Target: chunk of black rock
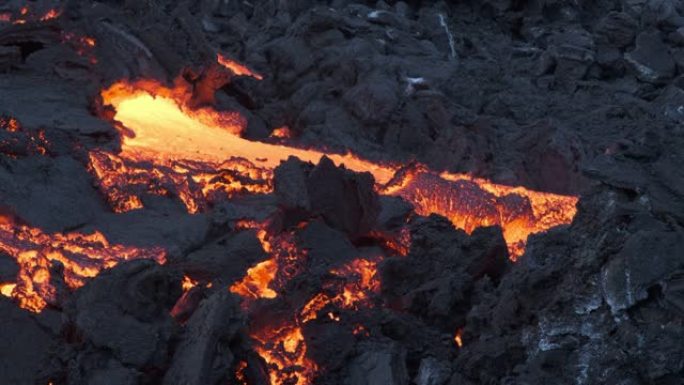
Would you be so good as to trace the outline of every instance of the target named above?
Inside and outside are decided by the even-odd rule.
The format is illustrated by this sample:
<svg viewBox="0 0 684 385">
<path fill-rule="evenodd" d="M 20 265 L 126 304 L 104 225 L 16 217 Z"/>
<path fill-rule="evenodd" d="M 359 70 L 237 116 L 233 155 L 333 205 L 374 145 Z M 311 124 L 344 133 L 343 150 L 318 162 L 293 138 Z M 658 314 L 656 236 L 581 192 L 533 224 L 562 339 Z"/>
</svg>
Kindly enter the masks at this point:
<svg viewBox="0 0 684 385">
<path fill-rule="evenodd" d="M 673 274 L 684 267 L 684 261 L 681 257 L 681 246 L 684 242 L 684 235 L 674 232 L 664 232 L 641 230 L 630 237 L 626 242 L 622 250 L 609 262 L 605 266 L 602 273 L 602 281 L 604 297 L 612 312 L 616 314 L 633 306 L 639 301 L 648 298 L 650 288 L 661 284 Z"/>
<path fill-rule="evenodd" d="M 278 197 L 279 203 L 289 208 L 307 210 L 311 210 L 311 204 L 308 195 L 306 183 L 307 174 L 306 165 L 298 159 L 294 157 L 289 157 L 287 161 L 283 162 L 275 169 L 274 176 L 274 188 L 276 196 Z"/>
<path fill-rule="evenodd" d="M 402 347 L 397 344 L 392 343 L 382 344 L 377 343 L 369 344 L 359 349 L 362 353 L 351 361 L 348 367 L 348 376 L 344 385 L 406 385 L 410 382 L 405 364 L 406 360 L 406 352 Z"/>
<path fill-rule="evenodd" d="M 508 269 L 511 263 L 508 257 L 507 246 L 500 227 L 479 227 L 474 230 L 465 247 L 468 251 L 467 255 L 470 261 L 467 268 L 468 273 L 475 279 L 487 275 L 495 281 L 498 281 Z"/>
<path fill-rule="evenodd" d="M 203 302 L 189 320 L 185 327 L 184 333 L 171 361 L 171 365 L 164 378 L 163 385 L 199 385 L 220 383 L 221 379 L 227 377 L 234 358 L 229 346 L 244 326 L 245 321 L 241 315 L 237 300 L 227 290 L 220 290 Z"/>
<path fill-rule="evenodd" d="M 226 235 L 189 254 L 181 264 L 182 269 L 189 275 L 201 281 L 231 283 L 241 278 L 249 267 L 260 261 L 266 260 L 267 256 L 263 250 L 254 230 L 247 230 Z"/>
<path fill-rule="evenodd" d="M 174 322 L 170 315 L 171 308 L 181 294 L 180 279 L 177 275 L 149 260 L 138 260 L 124 263 L 103 272 L 96 279 L 89 282 L 75 294 L 67 309 L 68 318 L 76 326 L 84 341 L 77 349 L 82 353 L 76 366 L 87 365 L 88 356 L 100 350 L 109 352 L 119 361 L 125 365 L 138 368 L 160 366 L 165 363 Z"/>
<path fill-rule="evenodd" d="M 433 357 L 426 357 L 420 361 L 420 365 L 418 371 L 418 373 L 414 379 L 414 383 L 417 385 L 444 385 L 450 377 L 451 371 L 448 363 Z"/>
<path fill-rule="evenodd" d="M 379 199 L 381 209 L 377 221 L 380 228 L 384 230 L 388 230 L 398 228 L 405 224 L 408 217 L 413 212 L 413 206 L 401 197 L 389 196 L 381 196 Z"/>
<path fill-rule="evenodd" d="M 604 45 L 621 48 L 627 46 L 633 42 L 638 25 L 636 21 L 626 13 L 613 11 L 607 14 L 600 22 L 595 31 L 597 43 Z"/>
<path fill-rule="evenodd" d="M 0 371 L 0 382 L 7 384 L 27 385 L 34 384 L 47 384 L 54 368 L 51 367 L 50 358 L 58 348 L 57 336 L 52 334 L 38 323 L 31 313 L 18 307 L 10 299 L 0 296 L 0 321 Z"/>
<path fill-rule="evenodd" d="M 16 262 L 15 259 L 4 253 L 0 253 L 0 281 L 1 283 L 14 281 L 19 271 L 19 266 Z"/>
<path fill-rule="evenodd" d="M 303 333 L 307 344 L 307 353 L 313 358 L 315 362 L 325 362 L 327 370 L 333 371 L 341 368 L 348 362 L 348 358 L 353 351 L 355 338 L 347 324 L 336 322 L 332 322 L 327 317 L 304 323 Z"/>
<path fill-rule="evenodd" d="M 299 233 L 300 243 L 300 247 L 308 250 L 307 254 L 309 262 L 309 266 L 310 272 L 314 274 L 327 272 L 331 267 L 338 266 L 348 261 L 356 256 L 358 252 L 351 243 L 345 233 L 328 226 L 320 220 L 315 220 L 310 223 Z"/>
<path fill-rule="evenodd" d="M 663 42 L 659 32 L 643 32 L 636 38 L 636 48 L 625 55 L 625 59 L 637 77 L 642 81 L 650 83 L 661 83 L 673 77 L 675 73 L 675 63 L 669 52 L 669 47 Z"/>
<path fill-rule="evenodd" d="M 87 384 L 92 385 L 108 385 L 112 384 L 123 385 L 139 385 L 140 375 L 135 369 L 127 368 L 114 360 L 109 360 L 105 368 L 93 369 L 92 374 L 89 376 Z"/>
<path fill-rule="evenodd" d="M 400 87 L 397 81 L 383 76 L 370 76 L 352 88 L 344 95 L 344 99 L 347 106 L 352 113 L 363 122 L 369 124 L 380 124 L 387 121 L 399 103 L 399 99 Z"/>
<path fill-rule="evenodd" d="M 355 238 L 368 232 L 375 224 L 380 208 L 378 197 L 373 188 L 374 180 L 370 173 L 356 173 L 349 171 L 342 167 L 338 167 L 325 155 L 314 168 L 292 157 L 275 169 L 275 191 L 280 203 L 286 210 L 307 211 L 316 216 L 322 217 L 328 225 L 347 234 L 351 237 Z"/>
</svg>

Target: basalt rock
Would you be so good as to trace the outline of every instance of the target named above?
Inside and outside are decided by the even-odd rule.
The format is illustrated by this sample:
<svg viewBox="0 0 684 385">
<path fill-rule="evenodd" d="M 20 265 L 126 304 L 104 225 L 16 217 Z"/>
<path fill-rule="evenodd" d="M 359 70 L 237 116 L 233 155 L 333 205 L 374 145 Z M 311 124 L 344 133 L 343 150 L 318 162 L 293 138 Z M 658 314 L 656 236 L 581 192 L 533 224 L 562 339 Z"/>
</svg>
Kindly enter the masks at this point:
<svg viewBox="0 0 684 385">
<path fill-rule="evenodd" d="M 380 207 L 377 196 L 373 190 L 373 178 L 369 173 L 355 174 L 336 166 L 328 157 L 323 157 L 315 167 L 303 164 L 299 161 L 290 159 L 275 170 L 275 180 L 276 192 L 282 204 L 289 208 L 308 211 L 316 215 L 320 215 L 328 225 L 347 234 L 353 238 L 357 237 L 366 233 L 374 226 Z"/>
<path fill-rule="evenodd" d="M 656 32 L 649 33 L 645 31 L 637 37 L 635 50 L 630 52 L 625 55 L 625 59 L 631 66 L 636 75 L 640 80 L 651 83 L 656 83 L 665 81 L 674 76 L 676 70 L 674 61 L 668 52 L 668 48 L 662 41 L 660 33 Z"/>
<path fill-rule="evenodd" d="M 228 293 L 224 291 L 218 291 L 202 302 L 184 327 L 183 337 L 176 348 L 169 368 L 164 378 L 164 384 L 173 385 L 179 384 L 188 385 L 198 385 L 217 382 L 221 379 L 229 376 L 228 370 L 232 367 L 234 358 L 229 346 L 238 339 L 237 335 L 244 326 L 244 321 L 239 312 L 236 300 Z"/>
<path fill-rule="evenodd" d="M 135 372 L 124 374 L 120 369 L 111 369 L 111 365 L 106 363 L 104 352 L 110 352 L 113 358 L 122 365 L 139 371 L 145 368 L 162 367 L 166 365 L 168 351 L 173 329 L 173 320 L 168 313 L 181 292 L 179 276 L 169 272 L 152 261 L 141 260 L 122 264 L 111 270 L 103 273 L 98 280 L 91 282 L 83 288 L 73 300 L 67 311 L 69 319 L 82 342 L 74 348 L 78 355 L 77 364 L 72 368 L 77 379 L 90 371 L 97 368 L 109 368 L 107 374 L 93 374 L 97 376 L 108 376 L 109 371 L 114 370 L 122 376 L 128 378 Z"/>
<path fill-rule="evenodd" d="M 684 268 L 681 251 L 684 222 L 684 103 L 683 4 L 673 0 L 575 1 L 567 0 L 455 2 L 255 1 L 54 1 L 4 2 L 0 10 L 0 227 L 11 217 L 43 237 L 44 248 L 20 239 L 15 227 L 4 227 L 0 239 L 0 382 L 23 385 L 271 383 L 271 376 L 302 374 L 302 362 L 315 362 L 311 384 L 473 385 L 478 384 L 680 384 L 683 377 Z M 505 185 L 580 197 L 574 222 L 532 235 L 516 262 L 509 261 L 504 237 L 520 228 L 481 227 L 468 234 L 440 216 L 421 217 L 403 198 L 378 196 L 384 190 L 367 174 L 351 172 L 325 157 L 314 165 L 291 158 L 280 165 L 258 194 L 241 189 L 190 214 L 178 194 L 157 193 L 167 187 L 144 182 L 143 207 L 115 213 L 102 193 L 88 156 L 94 150 L 121 154 L 128 131 L 113 120 L 113 108 L 102 105 L 101 91 L 120 79 L 150 78 L 167 85 L 179 76 L 192 89 L 188 106 L 239 112 L 248 120 L 242 139 L 355 156 L 391 167 L 419 164 L 436 172 L 420 180 L 437 187 L 440 172 L 464 173 Z M 96 271 L 84 268 L 82 286 L 65 278 L 71 255 L 117 245 L 164 248 L 165 266 L 149 261 L 120 261 Z M 19 308 L 28 278 L 40 290 L 48 273 L 50 301 L 40 313 Z M 94 234 L 107 238 L 59 251 L 54 239 L 75 233 Z M 513 193 L 501 199 L 488 192 L 477 201 L 495 216 L 497 205 L 528 204 Z M 219 52 L 263 75 L 261 80 L 237 74 L 217 64 Z M 303 320 L 303 306 L 320 293 L 339 299 L 324 304 L 313 319 Z M 483 191 L 473 181 L 450 183 L 457 198 Z M 238 301 L 230 291 L 237 282 L 250 282 L 250 294 Z M 208 176 L 183 176 L 177 180 L 197 191 Z M 286 369 L 256 348 L 285 351 Z M 363 258 L 366 270 L 345 275 L 337 270 Z M 271 326 L 278 330 L 259 341 L 254 334 Z"/>
</svg>

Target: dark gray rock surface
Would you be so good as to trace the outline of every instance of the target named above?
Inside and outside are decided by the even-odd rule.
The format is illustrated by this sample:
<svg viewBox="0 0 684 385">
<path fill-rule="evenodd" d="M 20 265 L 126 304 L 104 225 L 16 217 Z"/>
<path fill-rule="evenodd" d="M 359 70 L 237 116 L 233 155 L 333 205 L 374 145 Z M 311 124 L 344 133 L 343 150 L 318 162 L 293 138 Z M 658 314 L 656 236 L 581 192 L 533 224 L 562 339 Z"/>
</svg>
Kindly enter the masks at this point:
<svg viewBox="0 0 684 385">
<path fill-rule="evenodd" d="M 379 289 L 364 306 L 321 309 L 317 319 L 301 324 L 310 357 L 320 365 L 314 384 L 472 385 L 477 384 L 681 384 L 684 376 L 684 128 L 684 5 L 674 0 L 586 0 L 420 2 L 286 1 L 72 1 L 60 3 L 63 15 L 55 21 L 14 24 L 0 21 L 0 117 L 13 116 L 23 125 L 21 132 L 0 131 L 0 209 L 47 233 L 99 230 L 113 243 L 163 247 L 169 252 L 166 266 L 139 260 L 105 270 L 77 291 L 59 285 L 65 309 L 46 308 L 39 316 L 20 309 L 10 299 L 0 298 L 0 383 L 52 385 L 194 383 L 237 383 L 236 369 L 244 361 L 249 385 L 268 384 L 268 368 L 249 335 L 252 328 L 294 317 L 315 293 L 334 295 L 356 281 L 328 272 L 360 256 L 377 262 Z M 482 228 L 468 235 L 443 218 L 416 216 L 404 200 L 377 196 L 370 176 L 338 168 L 326 159 L 313 166 L 291 158 L 275 171 L 275 194 L 235 197 L 194 216 L 186 213 L 175 194 L 157 198 L 145 209 L 123 214 L 112 213 L 87 169 L 89 149 L 117 150 L 118 133 L 97 103 L 98 91 L 116 79 L 146 77 L 167 81 L 182 72 L 198 91 L 194 102 L 239 109 L 249 120 L 246 137 L 342 153 L 348 150 L 366 159 L 403 165 L 416 161 L 432 169 L 468 173 L 500 183 L 581 197 L 574 223 L 530 237 L 525 254 L 515 263 L 508 262 L 500 228 Z M 278 298 L 234 302 L 227 291 L 252 266 L 269 258 L 255 230 L 238 226 L 242 219 L 253 220 L 302 249 L 301 259 L 275 278 Z M 265 75 L 262 81 L 248 78 L 204 82 L 219 50 Z M 65 40 L 65 30 L 96 38 L 93 64 Z M 183 273 L 200 283 L 186 295 L 182 317 L 175 319 L 170 314 L 180 297 Z M 12 281 L 19 267 L 3 248 L 0 254 L 0 283 Z M 402 256 L 383 237 L 396 237 L 410 233 L 410 249 Z M 25 2 L 9 1 L 0 8 L 16 17 Z M 287 125 L 293 138 L 269 138 L 271 131 Z M 31 11 L 40 14 L 56 4 L 36 0 Z M 466 195 L 469 184 L 463 182 L 457 192 Z M 463 347 L 453 340 L 459 329 Z M 59 262 L 49 268 L 58 276 Z"/>
</svg>

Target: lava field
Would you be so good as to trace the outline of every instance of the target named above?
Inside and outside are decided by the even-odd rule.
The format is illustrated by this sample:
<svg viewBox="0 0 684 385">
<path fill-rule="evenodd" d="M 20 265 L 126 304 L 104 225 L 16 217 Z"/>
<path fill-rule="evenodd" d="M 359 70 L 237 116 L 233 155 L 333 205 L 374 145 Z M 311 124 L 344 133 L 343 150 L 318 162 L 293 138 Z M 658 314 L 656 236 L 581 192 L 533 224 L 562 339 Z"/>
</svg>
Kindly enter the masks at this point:
<svg viewBox="0 0 684 385">
<path fill-rule="evenodd" d="M 684 385 L 684 3 L 677 0 L 465 0 L 461 1 L 241 0 L 0 0 L 0 385 L 673 385 Z"/>
</svg>

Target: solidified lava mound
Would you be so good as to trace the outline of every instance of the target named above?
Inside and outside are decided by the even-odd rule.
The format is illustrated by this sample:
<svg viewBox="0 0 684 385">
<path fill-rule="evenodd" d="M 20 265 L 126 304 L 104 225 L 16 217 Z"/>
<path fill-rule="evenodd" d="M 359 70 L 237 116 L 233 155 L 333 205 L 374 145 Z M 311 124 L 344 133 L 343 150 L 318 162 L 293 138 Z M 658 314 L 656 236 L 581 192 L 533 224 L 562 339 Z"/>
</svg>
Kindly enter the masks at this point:
<svg viewBox="0 0 684 385">
<path fill-rule="evenodd" d="M 575 0 L 395 2 L 237 0 L 31 1 L 1 1 L 0 7 L 0 385 L 269 385 L 684 384 L 684 3 L 669 0 Z"/>
</svg>

